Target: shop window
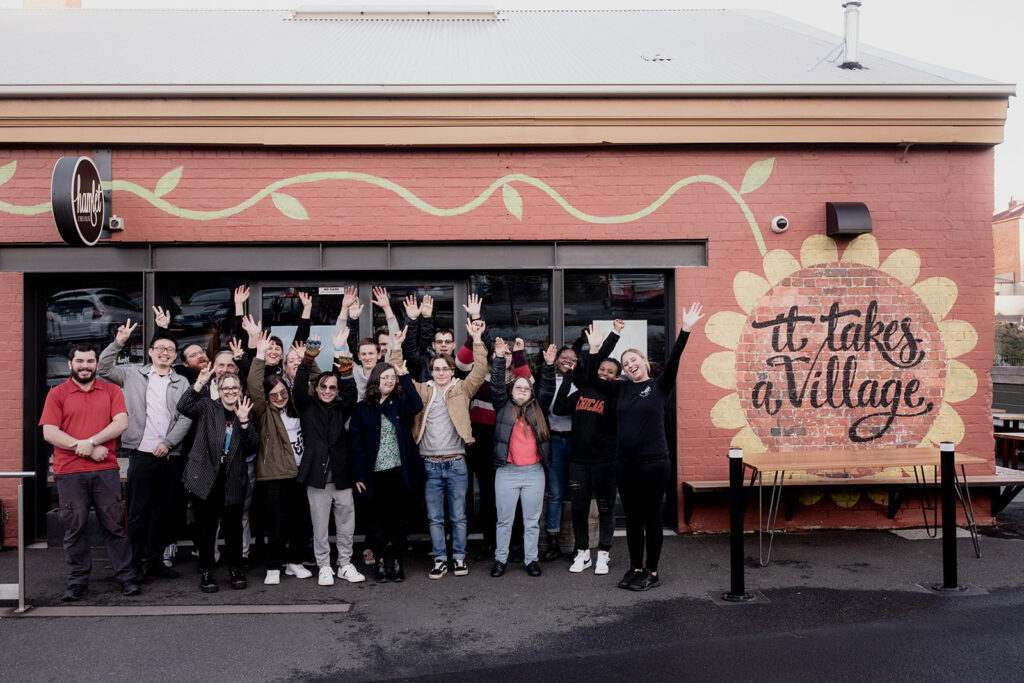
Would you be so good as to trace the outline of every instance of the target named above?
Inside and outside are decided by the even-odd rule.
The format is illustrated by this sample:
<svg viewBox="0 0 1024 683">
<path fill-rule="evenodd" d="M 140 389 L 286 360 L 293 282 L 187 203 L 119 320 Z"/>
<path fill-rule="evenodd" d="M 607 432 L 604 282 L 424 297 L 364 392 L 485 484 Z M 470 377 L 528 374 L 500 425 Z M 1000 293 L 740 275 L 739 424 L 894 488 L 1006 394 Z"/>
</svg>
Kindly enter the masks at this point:
<svg viewBox="0 0 1024 683">
<path fill-rule="evenodd" d="M 482 313 L 493 338 L 501 337 L 511 344 L 517 337 L 524 339 L 528 359 L 533 369 L 539 364 L 543 348 L 550 343 L 551 336 L 550 317 L 550 279 L 548 275 L 515 274 L 482 274 L 470 276 L 470 291 L 480 296 L 483 301 Z"/>
<path fill-rule="evenodd" d="M 619 317 L 627 322 L 627 326 L 623 333 L 623 345 L 633 346 L 645 351 L 651 363 L 653 375 L 659 373 L 664 364 L 672 340 L 666 341 L 667 304 L 666 299 L 666 276 L 662 273 L 605 273 L 589 271 L 566 271 L 564 279 L 564 337 L 567 345 L 571 345 L 592 321 L 601 321 L 601 332 L 607 334 L 611 329 L 611 321 Z"/>
<path fill-rule="evenodd" d="M 177 274 L 157 277 L 157 303 L 171 312 L 170 330 L 178 340 L 180 350 L 190 344 L 199 344 L 211 358 L 222 347 L 226 348 L 231 336 L 234 312 L 233 289 L 243 283 L 242 278 L 201 274 Z"/>
<path fill-rule="evenodd" d="M 455 328 L 455 313 L 454 290 L 453 286 L 442 284 L 409 285 L 399 284 L 389 285 L 383 285 L 387 289 L 393 312 L 401 326 L 404 320 L 404 309 L 403 302 L 408 295 L 415 295 L 421 304 L 425 295 L 430 295 L 434 302 L 434 310 L 432 314 L 435 319 L 435 329 L 451 329 L 458 338 L 458 332 Z M 386 329 L 386 321 L 384 312 L 375 305 L 372 311 L 373 330 Z M 371 300 L 360 301 L 365 305 L 372 306 Z M 462 311 L 460 302 L 459 310 Z M 459 320 L 464 320 L 460 315 Z"/>
</svg>

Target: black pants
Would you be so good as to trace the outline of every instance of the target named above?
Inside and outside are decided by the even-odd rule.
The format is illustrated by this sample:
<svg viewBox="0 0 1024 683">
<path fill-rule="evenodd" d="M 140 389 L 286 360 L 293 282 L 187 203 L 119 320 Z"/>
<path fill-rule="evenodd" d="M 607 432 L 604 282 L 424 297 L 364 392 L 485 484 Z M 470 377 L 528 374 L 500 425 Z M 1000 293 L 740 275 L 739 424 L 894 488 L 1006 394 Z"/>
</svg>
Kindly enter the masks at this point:
<svg viewBox="0 0 1024 683">
<path fill-rule="evenodd" d="M 67 586 L 78 585 L 87 586 L 92 566 L 90 546 L 86 528 L 90 504 L 94 507 L 104 535 L 106 550 L 117 580 L 121 583 L 135 578 L 132 562 L 131 545 L 126 534 L 125 521 L 125 506 L 122 500 L 120 474 L 117 468 L 99 471 L 54 475 L 59 498 L 59 515 L 65 531 L 63 546 L 68 570 Z"/>
<path fill-rule="evenodd" d="M 400 466 L 374 473 L 372 497 L 370 501 L 372 514 L 371 530 L 374 554 L 376 561 L 396 559 L 400 559 L 405 548 L 407 539 L 406 510 L 406 500 L 410 494 L 405 485 Z"/>
<path fill-rule="evenodd" d="M 596 498 L 599 515 L 599 550 L 610 550 L 615 528 L 614 510 L 616 486 L 613 462 L 595 463 L 583 463 L 571 462 L 569 469 L 569 485 L 575 544 L 575 550 L 585 550 L 589 548 L 589 514 L 591 498 Z"/>
<path fill-rule="evenodd" d="M 225 484 L 225 474 L 223 466 L 206 500 L 192 494 L 191 499 L 196 520 L 196 532 L 199 555 L 198 569 L 214 569 L 218 523 L 225 541 L 224 556 L 225 560 L 230 567 L 237 567 L 241 565 L 242 545 L 242 524 L 243 502 L 226 506 L 224 502 Z"/>
<path fill-rule="evenodd" d="M 632 569 L 644 569 L 644 551 L 646 546 L 647 559 L 646 568 L 653 572 L 657 572 L 663 541 L 662 518 L 661 513 L 663 500 L 669 475 L 669 461 L 667 456 L 653 461 L 639 462 L 625 462 L 618 460 L 615 465 L 615 475 L 626 518 L 627 541 Z"/>
<path fill-rule="evenodd" d="M 163 549 L 167 543 L 167 514 L 176 484 L 175 475 L 176 469 L 171 457 L 156 458 L 153 454 L 129 449 L 129 466 L 127 476 L 128 513 L 127 529 L 133 552 L 133 561 L 138 568 L 143 561 L 159 561 L 162 557 Z"/>
<path fill-rule="evenodd" d="M 191 497 L 182 484 L 183 474 L 188 461 L 187 452 L 183 452 L 183 456 L 171 458 L 171 467 L 175 483 L 171 493 L 167 517 L 165 546 L 186 539 L 198 542 L 198 538 L 193 538 L 193 530 L 190 530 L 187 521 L 187 509 Z"/>
<path fill-rule="evenodd" d="M 493 425 L 473 423 L 475 443 L 467 446 L 467 464 L 471 473 L 475 478 L 478 487 L 479 511 L 471 517 L 471 531 L 477 531 L 482 534 L 485 545 L 493 547 L 495 543 L 496 521 L 496 508 L 494 484 L 493 443 L 495 429 Z M 472 495 L 468 494 L 467 501 L 472 501 Z M 472 485 L 473 478 L 469 481 Z"/>
<path fill-rule="evenodd" d="M 267 536 L 266 557 L 266 569 L 271 570 L 281 570 L 284 563 L 301 564 L 308 552 L 312 531 L 308 503 L 305 488 L 294 479 L 262 481 L 257 483 L 264 505 L 264 527 Z"/>
</svg>

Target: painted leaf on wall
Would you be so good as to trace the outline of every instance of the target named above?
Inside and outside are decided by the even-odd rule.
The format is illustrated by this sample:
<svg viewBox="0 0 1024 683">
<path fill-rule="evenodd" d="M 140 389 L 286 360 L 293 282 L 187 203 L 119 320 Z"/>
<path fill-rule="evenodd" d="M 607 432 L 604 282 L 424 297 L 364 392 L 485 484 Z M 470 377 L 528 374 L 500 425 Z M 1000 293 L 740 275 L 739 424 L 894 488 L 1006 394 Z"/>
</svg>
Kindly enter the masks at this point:
<svg viewBox="0 0 1024 683">
<path fill-rule="evenodd" d="M 508 184 L 503 184 L 503 200 L 508 211 L 518 219 L 522 221 L 522 200 L 521 196 L 515 188 Z"/>
<path fill-rule="evenodd" d="M 773 170 L 775 159 L 769 158 L 753 163 L 748 169 L 745 174 L 740 191 L 741 195 L 757 190 L 760 187 L 768 180 Z"/>
<path fill-rule="evenodd" d="M 292 196 L 282 193 L 272 191 L 271 196 L 276 207 L 287 217 L 298 220 L 308 220 L 309 217 L 307 212 L 300 202 Z"/>
<path fill-rule="evenodd" d="M 0 185 L 5 183 L 14 175 L 18 161 L 13 161 L 1 167 L 0 168 Z"/>
<path fill-rule="evenodd" d="M 172 191 L 176 187 L 182 176 L 183 168 L 184 167 L 180 166 L 164 174 L 157 183 L 156 188 L 154 193 L 159 197 L 161 197 Z"/>
</svg>

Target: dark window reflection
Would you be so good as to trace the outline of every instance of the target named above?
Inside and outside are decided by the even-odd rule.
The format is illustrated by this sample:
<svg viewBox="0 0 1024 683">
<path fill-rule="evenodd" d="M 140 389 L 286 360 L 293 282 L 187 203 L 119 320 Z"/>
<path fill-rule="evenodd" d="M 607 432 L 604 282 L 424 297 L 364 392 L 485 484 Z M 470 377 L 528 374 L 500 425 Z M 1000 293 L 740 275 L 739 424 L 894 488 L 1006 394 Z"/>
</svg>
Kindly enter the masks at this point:
<svg viewBox="0 0 1024 683">
<path fill-rule="evenodd" d="M 550 341 L 550 281 L 548 275 L 515 274 L 481 274 L 470 276 L 470 291 L 480 296 L 483 301 L 482 314 L 493 337 L 501 337 L 510 342 L 518 337 L 523 338 L 531 367 L 536 367 L 543 349 Z"/>
<path fill-rule="evenodd" d="M 171 316 L 170 330 L 178 340 L 179 350 L 190 344 L 199 344 L 211 359 L 220 347 L 226 347 L 230 338 L 234 313 L 233 289 L 244 282 L 241 277 L 233 276 L 224 276 L 199 273 L 161 276 L 157 284 L 159 293 L 156 304 L 170 310 Z"/>
<path fill-rule="evenodd" d="M 383 285 L 387 289 L 393 312 L 401 326 L 404 320 L 404 308 L 403 303 L 407 295 L 415 295 L 420 305 L 424 296 L 429 295 L 433 298 L 434 306 L 435 329 L 450 329 L 454 331 L 455 312 L 454 292 L 452 286 L 417 285 Z M 386 321 L 384 312 L 379 308 L 373 305 L 373 326 L 374 330 L 386 329 Z M 371 301 L 360 301 L 365 305 L 372 306 Z M 461 301 L 458 309 L 462 311 L 461 305 Z M 464 319 L 461 315 L 459 321 Z"/>
<path fill-rule="evenodd" d="M 604 273 L 589 271 L 566 271 L 564 282 L 564 319 L 566 344 L 572 344 L 586 326 L 595 320 L 609 321 L 619 317 L 627 322 L 627 328 L 630 321 L 645 321 L 647 333 L 646 340 L 648 357 L 652 366 L 652 374 L 657 375 L 663 366 L 668 352 L 665 330 L 666 320 L 665 275 L 656 273 Z M 601 332 L 608 332 L 611 326 L 605 325 Z"/>
</svg>

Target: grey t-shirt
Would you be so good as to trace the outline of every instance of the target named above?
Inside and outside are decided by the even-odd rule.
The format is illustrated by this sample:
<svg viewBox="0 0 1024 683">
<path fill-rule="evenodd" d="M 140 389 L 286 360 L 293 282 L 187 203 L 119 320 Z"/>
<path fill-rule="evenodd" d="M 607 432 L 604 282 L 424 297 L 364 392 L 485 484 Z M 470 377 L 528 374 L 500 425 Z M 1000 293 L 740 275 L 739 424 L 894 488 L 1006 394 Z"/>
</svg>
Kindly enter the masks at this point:
<svg viewBox="0 0 1024 683">
<path fill-rule="evenodd" d="M 420 454 L 424 457 L 452 456 L 465 453 L 465 444 L 458 432 L 448 412 L 444 394 L 435 388 L 436 394 L 428 409 L 425 418 L 425 429 L 419 445 Z"/>
</svg>

